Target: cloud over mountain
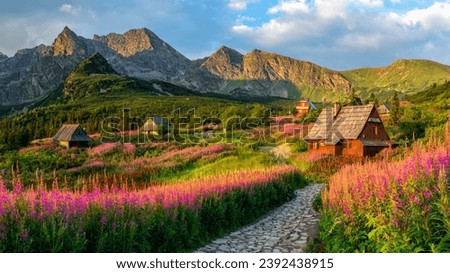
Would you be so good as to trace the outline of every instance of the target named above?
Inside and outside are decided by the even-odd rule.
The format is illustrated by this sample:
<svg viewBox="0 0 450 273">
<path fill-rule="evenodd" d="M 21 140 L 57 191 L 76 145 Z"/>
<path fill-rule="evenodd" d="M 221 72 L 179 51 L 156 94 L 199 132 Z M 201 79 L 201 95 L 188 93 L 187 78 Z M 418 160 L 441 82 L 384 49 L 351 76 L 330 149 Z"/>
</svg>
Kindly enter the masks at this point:
<svg viewBox="0 0 450 273">
<path fill-rule="evenodd" d="M 301 59 L 307 59 L 324 66 L 336 69 L 347 69 L 364 66 L 375 66 L 386 65 L 399 58 L 414 58 L 431 59 L 445 63 L 450 63 L 450 57 L 447 53 L 450 49 L 450 1 L 396 0 L 226 0 L 209 1 L 179 0 L 126 1 L 82 0 L 60 1 L 56 6 L 54 1 L 36 0 L 31 2 L 27 0 L 16 0 L 3 3 L 0 19 L 0 35 L 4 38 L 0 43 L 0 51 L 12 57 L 18 49 L 32 47 L 37 44 L 49 44 L 62 28 L 66 25 L 84 37 L 92 37 L 94 33 L 124 32 L 129 29 L 147 27 L 159 33 L 172 45 L 189 58 L 201 58 L 213 53 L 220 45 L 226 44 L 241 51 L 249 51 L 255 48 L 279 53 Z"/>
</svg>

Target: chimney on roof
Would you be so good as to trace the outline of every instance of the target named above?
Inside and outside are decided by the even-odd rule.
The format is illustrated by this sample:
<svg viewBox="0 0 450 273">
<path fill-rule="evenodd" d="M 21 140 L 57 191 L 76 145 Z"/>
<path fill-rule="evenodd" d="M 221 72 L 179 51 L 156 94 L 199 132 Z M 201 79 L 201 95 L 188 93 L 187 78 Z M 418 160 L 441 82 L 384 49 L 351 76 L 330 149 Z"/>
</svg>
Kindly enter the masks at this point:
<svg viewBox="0 0 450 273">
<path fill-rule="evenodd" d="M 450 113 L 449 111 L 447 118 L 447 130 L 450 134 Z"/>
<path fill-rule="evenodd" d="M 341 106 L 339 102 L 334 102 L 333 107 L 333 118 L 335 118 L 338 114 L 341 108 Z"/>
</svg>

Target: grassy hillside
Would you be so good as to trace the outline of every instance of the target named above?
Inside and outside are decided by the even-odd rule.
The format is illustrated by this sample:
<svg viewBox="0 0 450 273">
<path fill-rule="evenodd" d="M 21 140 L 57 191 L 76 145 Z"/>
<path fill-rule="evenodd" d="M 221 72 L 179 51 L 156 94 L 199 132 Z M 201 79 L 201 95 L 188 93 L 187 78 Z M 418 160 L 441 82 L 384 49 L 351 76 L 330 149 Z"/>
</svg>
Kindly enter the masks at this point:
<svg viewBox="0 0 450 273">
<path fill-rule="evenodd" d="M 5 149 L 16 148 L 26 145 L 30 140 L 49 137 L 53 136 L 63 123 L 81 123 L 88 133 L 100 132 L 107 123 L 113 121 L 126 129 L 137 129 L 129 124 L 137 121 L 138 125 L 148 117 L 157 116 L 178 119 L 182 122 L 193 123 L 198 123 L 210 117 L 221 118 L 226 112 L 243 117 L 251 116 L 256 109 L 271 109 L 273 114 L 286 113 L 294 107 L 295 101 L 283 99 L 262 99 L 258 102 L 249 100 L 241 101 L 214 97 L 190 95 L 170 96 L 155 95 L 145 90 L 136 90 L 124 88 L 122 92 L 113 92 L 92 96 L 88 96 L 74 100 L 65 101 L 60 97 L 44 106 L 37 107 L 23 114 L 0 120 L 0 127 L 5 129 L 0 132 L 0 151 Z M 172 84 L 168 86 L 175 88 Z M 166 83 L 157 83 L 162 85 Z"/>
<path fill-rule="evenodd" d="M 450 82 L 446 81 L 444 84 L 440 85 L 434 85 L 427 89 L 421 92 L 408 96 L 407 99 L 412 102 L 417 103 L 429 103 L 450 104 Z"/>
<path fill-rule="evenodd" d="M 431 86 L 425 90 L 412 95 L 406 96 L 406 99 L 412 104 L 408 104 L 400 109 L 400 116 L 399 127 L 405 139 L 416 139 L 424 137 L 429 138 L 431 135 L 442 134 L 445 127 L 450 109 L 450 82 L 445 82 L 444 84 Z"/>
<path fill-rule="evenodd" d="M 450 67 L 439 63 L 427 60 L 399 60 L 386 67 L 376 68 L 366 68 L 344 71 L 341 73 L 345 76 L 352 82 L 357 94 L 364 99 L 368 97 L 372 92 L 383 100 L 391 96 L 394 91 L 400 92 L 406 94 L 411 94 L 422 91 L 436 83 L 441 84 L 450 78 Z"/>
</svg>

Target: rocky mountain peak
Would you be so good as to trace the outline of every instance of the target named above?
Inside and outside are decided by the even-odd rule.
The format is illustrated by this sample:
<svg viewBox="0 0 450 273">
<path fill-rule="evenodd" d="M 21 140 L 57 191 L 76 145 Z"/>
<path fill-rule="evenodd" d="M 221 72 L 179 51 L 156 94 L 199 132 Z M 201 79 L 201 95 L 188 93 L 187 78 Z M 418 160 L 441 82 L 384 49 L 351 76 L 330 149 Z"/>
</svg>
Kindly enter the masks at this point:
<svg viewBox="0 0 450 273">
<path fill-rule="evenodd" d="M 242 54 L 235 50 L 231 48 L 225 46 L 221 46 L 218 51 L 215 52 L 212 56 L 216 55 L 223 56 L 229 59 L 230 63 L 237 64 L 238 64 L 242 63 L 243 59 L 243 54 Z"/>
<path fill-rule="evenodd" d="M 319 66 L 312 63 L 272 53 L 259 50 L 255 50 L 244 56 L 244 73 L 247 79 L 254 79 L 270 81 L 286 81 L 290 82 L 296 86 L 308 86 L 316 89 L 331 90 L 337 93 L 350 93 L 352 89 L 352 84 L 344 77 L 339 73 Z"/>
<path fill-rule="evenodd" d="M 77 52 L 86 52 L 86 45 L 84 42 L 83 38 L 78 36 L 71 30 L 66 26 L 62 32 L 57 36 L 52 45 L 53 50 L 55 56 L 61 56 L 59 55 L 69 56 L 73 55 Z"/>
<path fill-rule="evenodd" d="M 203 68 L 207 70 L 214 75 L 219 76 L 225 79 L 238 79 L 241 75 L 243 71 L 243 55 L 237 51 L 226 46 L 222 46 L 205 61 L 201 66 Z"/>
<path fill-rule="evenodd" d="M 0 53 L 0 60 L 2 60 L 8 58 L 8 56 L 7 56 L 1 52 Z"/>
<path fill-rule="evenodd" d="M 94 35 L 93 40 L 105 44 L 114 51 L 118 53 L 124 57 L 129 57 L 141 52 L 154 49 L 153 43 L 157 43 L 158 42 L 163 43 L 154 33 L 147 29 L 143 28 L 144 29 L 134 29 L 122 34 L 111 33 L 105 36 Z"/>
</svg>

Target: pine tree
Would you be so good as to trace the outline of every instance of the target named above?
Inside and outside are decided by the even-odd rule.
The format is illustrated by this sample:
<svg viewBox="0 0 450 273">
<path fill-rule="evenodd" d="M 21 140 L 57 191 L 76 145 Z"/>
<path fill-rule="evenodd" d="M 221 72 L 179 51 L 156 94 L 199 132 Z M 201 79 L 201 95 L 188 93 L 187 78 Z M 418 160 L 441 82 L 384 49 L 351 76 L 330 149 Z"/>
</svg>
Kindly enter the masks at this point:
<svg viewBox="0 0 450 273">
<path fill-rule="evenodd" d="M 372 91 L 369 97 L 369 103 L 372 103 L 376 106 L 378 106 L 379 102 L 374 93 Z"/>
<path fill-rule="evenodd" d="M 391 100 L 391 103 L 390 120 L 393 125 L 398 125 L 399 120 L 400 116 L 400 103 L 397 92 L 395 92 Z"/>
</svg>

